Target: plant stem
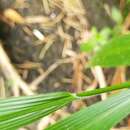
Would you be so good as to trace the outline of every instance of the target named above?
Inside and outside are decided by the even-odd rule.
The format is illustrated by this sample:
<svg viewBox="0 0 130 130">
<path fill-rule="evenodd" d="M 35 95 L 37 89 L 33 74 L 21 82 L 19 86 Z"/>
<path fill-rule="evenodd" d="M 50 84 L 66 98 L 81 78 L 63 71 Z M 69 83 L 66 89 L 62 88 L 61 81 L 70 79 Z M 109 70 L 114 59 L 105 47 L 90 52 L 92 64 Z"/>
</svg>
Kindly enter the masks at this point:
<svg viewBox="0 0 130 130">
<path fill-rule="evenodd" d="M 84 97 L 96 95 L 108 92 L 116 90 L 118 90 L 126 88 L 130 88 L 130 82 L 127 82 L 117 85 L 110 86 L 103 88 L 92 90 L 79 93 L 78 92 L 76 96 L 80 98 L 80 97 Z"/>
</svg>

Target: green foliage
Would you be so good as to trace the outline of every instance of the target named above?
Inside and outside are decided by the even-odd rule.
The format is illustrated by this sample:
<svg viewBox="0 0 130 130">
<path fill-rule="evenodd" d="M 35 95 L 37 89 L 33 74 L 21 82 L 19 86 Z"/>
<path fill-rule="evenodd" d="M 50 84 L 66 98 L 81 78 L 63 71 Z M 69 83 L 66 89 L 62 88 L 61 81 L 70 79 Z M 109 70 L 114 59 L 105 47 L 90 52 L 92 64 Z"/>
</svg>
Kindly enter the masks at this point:
<svg viewBox="0 0 130 130">
<path fill-rule="evenodd" d="M 106 27 L 99 31 L 98 31 L 94 26 L 90 32 L 91 33 L 91 37 L 86 41 L 82 43 L 80 47 L 81 51 L 85 52 L 89 52 L 94 50 L 98 51 L 97 50 L 102 47 L 102 45 L 106 44 L 110 38 L 111 37 L 118 35 L 121 33 L 121 24 L 123 20 L 123 18 L 120 11 L 117 8 L 113 7 L 111 13 L 111 17 L 116 23 L 116 25 L 113 29 Z"/>
<path fill-rule="evenodd" d="M 0 101 L 0 129 L 5 130 L 13 130 L 21 127 L 33 122 L 34 121 L 39 119 L 55 111 L 68 104 L 74 100 L 86 98 L 86 97 L 102 93 L 120 89 L 125 88 L 129 88 L 130 84 L 130 82 L 127 82 L 119 85 L 115 85 L 110 87 L 88 91 L 82 92 L 83 93 L 73 94 L 65 92 L 54 93 L 41 95 L 32 96 L 16 97 L 18 98 L 2 99 Z M 105 105 L 104 108 L 106 107 Z M 102 106 L 103 108 L 103 105 Z"/>
<path fill-rule="evenodd" d="M 66 105 L 75 99 L 76 98 L 72 95 L 68 93 L 60 92 L 62 93 L 56 93 L 40 95 L 35 96 L 19 97 L 15 98 L 7 99 L 0 100 L 0 130 L 13 130 L 22 126 L 24 126 L 49 114 L 57 110 Z"/>
<path fill-rule="evenodd" d="M 93 50 L 97 50 L 103 45 L 107 43 L 107 41 L 109 38 L 112 32 L 111 33 L 111 29 L 106 27 L 107 28 L 103 28 L 99 33 L 98 31 L 94 26 L 91 31 L 91 36 L 88 41 L 82 43 L 80 47 L 81 51 L 85 52 L 89 52 Z"/>
<path fill-rule="evenodd" d="M 106 100 L 91 106 L 87 108 L 85 108 L 81 110 L 77 113 L 76 113 L 69 117 L 53 125 L 46 129 L 47 130 L 110 130 L 111 127 L 115 125 L 122 119 L 130 113 L 130 90 L 128 90 L 121 93 Z"/>
<path fill-rule="evenodd" d="M 127 0 L 125 7 L 123 11 L 123 16 L 124 18 L 127 17 L 130 11 L 130 0 Z"/>
<path fill-rule="evenodd" d="M 98 31 L 94 26 L 90 32 L 91 36 L 90 38 L 82 43 L 80 47 L 81 51 L 86 52 L 96 51 L 98 50 L 104 45 L 108 43 L 108 39 L 109 40 L 113 37 L 120 35 L 122 31 L 122 26 L 123 18 L 121 13 L 117 8 L 113 7 L 111 13 L 111 17 L 115 22 L 116 24 L 113 28 L 113 29 L 106 27 L 99 31 Z"/>
<path fill-rule="evenodd" d="M 121 14 L 121 13 L 117 8 L 113 7 L 112 10 L 111 16 L 114 21 L 118 24 L 121 24 L 123 20 L 123 18 Z"/>
<path fill-rule="evenodd" d="M 42 95 L 30 96 L 20 97 L 8 99 L 1 99 L 0 102 L 0 129 L 5 130 L 13 130 L 21 127 L 33 122 L 34 121 L 39 119 L 55 111 L 68 104 L 74 100 L 86 98 L 86 97 L 91 96 L 102 93 L 120 89 L 125 88 L 129 88 L 130 86 L 130 82 L 127 82 L 122 84 L 104 88 L 88 91 L 76 94 L 73 94 L 65 92 L 46 94 Z M 108 127 L 106 128 L 111 127 L 119 121 L 130 112 L 130 107 L 129 109 L 130 103 L 130 98 L 129 89 L 128 93 L 127 91 L 119 95 L 109 99 L 108 100 L 92 106 L 92 107 L 82 110 L 78 113 L 71 117 L 67 119 L 66 119 L 65 123 L 61 121 L 61 122 L 53 126 L 48 128 L 47 130 L 56 130 L 54 129 L 62 130 L 66 129 L 73 130 L 83 130 L 87 130 L 87 126 L 89 130 L 93 129 L 97 130 L 102 126 L 101 123 L 107 122 L 111 115 L 113 117 L 107 126 Z M 77 126 L 79 121 L 82 125 L 83 126 Z M 74 121 L 74 124 L 70 123 Z M 90 122 L 87 120 L 90 119 Z M 102 108 L 101 110 L 100 112 L 100 108 Z M 87 115 L 87 118 L 83 118 L 86 117 Z M 86 124 L 87 122 L 87 125 L 83 125 Z M 92 126 L 95 125 L 95 127 Z M 103 129 L 106 130 L 108 129 Z"/>
<path fill-rule="evenodd" d="M 111 39 L 113 40 L 111 40 L 98 51 L 95 56 L 91 59 L 90 64 L 92 66 L 99 65 L 105 67 L 112 67 L 126 65 L 130 65 L 130 35 L 119 35 L 121 36 L 116 36 Z"/>
</svg>

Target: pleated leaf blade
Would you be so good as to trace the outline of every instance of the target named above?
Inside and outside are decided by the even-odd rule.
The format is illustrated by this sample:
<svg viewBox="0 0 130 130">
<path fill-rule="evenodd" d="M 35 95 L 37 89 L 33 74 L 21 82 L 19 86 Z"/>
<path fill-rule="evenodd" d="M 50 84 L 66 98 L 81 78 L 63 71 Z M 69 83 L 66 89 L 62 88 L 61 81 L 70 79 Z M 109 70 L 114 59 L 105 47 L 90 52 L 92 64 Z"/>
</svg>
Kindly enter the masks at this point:
<svg viewBox="0 0 130 130">
<path fill-rule="evenodd" d="M 78 112 L 67 118 L 58 122 L 55 124 L 47 128 L 46 130 L 109 130 L 119 122 L 130 113 L 130 90 L 127 90 L 117 95 L 107 99 L 106 101 L 103 101 L 95 104 L 87 108 L 84 108 Z"/>
<path fill-rule="evenodd" d="M 31 96 L 19 97 L 15 98 L 7 99 L 0 100 L 0 130 L 13 130 L 19 128 L 39 119 L 57 110 L 66 105 L 75 99 L 75 98 L 72 94 L 65 92 L 61 92 L 57 93 L 54 93 L 41 95 Z"/>
</svg>

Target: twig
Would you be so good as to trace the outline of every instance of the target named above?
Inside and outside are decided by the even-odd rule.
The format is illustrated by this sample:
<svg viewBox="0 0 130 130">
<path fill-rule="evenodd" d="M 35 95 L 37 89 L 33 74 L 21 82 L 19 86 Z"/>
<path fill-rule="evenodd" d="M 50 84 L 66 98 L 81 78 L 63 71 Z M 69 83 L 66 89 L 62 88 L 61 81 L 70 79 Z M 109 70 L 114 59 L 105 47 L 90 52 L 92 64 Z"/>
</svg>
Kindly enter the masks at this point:
<svg viewBox="0 0 130 130">
<path fill-rule="evenodd" d="M 52 125 L 52 122 L 55 122 L 52 118 L 52 115 L 50 115 L 41 119 L 37 126 L 37 130 L 42 130 L 46 128 L 47 128 L 47 126 L 51 123 Z M 53 123 L 53 124 L 54 124 L 55 123 Z"/>
<path fill-rule="evenodd" d="M 32 95 L 33 93 L 29 88 L 29 87 L 21 78 L 14 67 L 12 65 L 8 57 L 1 44 L 0 42 L 0 67 L 4 75 L 7 79 L 8 80 L 13 82 L 13 86 L 11 87 L 15 86 L 20 87 L 22 90 L 24 94 L 28 95 Z"/>
<path fill-rule="evenodd" d="M 6 91 L 5 89 L 5 85 L 4 80 L 1 76 L 0 79 L 0 98 L 5 98 L 6 96 L 5 90 Z"/>
<path fill-rule="evenodd" d="M 95 77 L 99 84 L 100 89 L 101 88 L 104 88 L 106 85 L 105 77 L 104 76 L 103 71 L 101 67 L 98 66 L 94 68 L 93 71 Z M 105 100 L 107 98 L 107 94 L 102 94 L 101 96 L 102 100 Z"/>
<path fill-rule="evenodd" d="M 45 80 L 46 77 L 51 73 L 60 65 L 66 63 L 72 62 L 72 58 L 66 58 L 68 59 L 63 59 L 56 62 L 49 67 L 48 70 L 44 71 L 46 72 L 44 73 L 37 78 L 30 84 L 31 88 L 33 88 L 33 86 L 37 86 L 44 80 Z"/>
<path fill-rule="evenodd" d="M 45 45 L 42 49 L 39 56 L 39 59 L 43 59 L 46 53 L 52 45 L 53 43 L 53 41 L 50 42 L 46 44 Z"/>
<path fill-rule="evenodd" d="M 48 13 L 49 15 L 50 11 L 48 0 L 42 0 L 44 9 L 47 15 Z"/>
</svg>

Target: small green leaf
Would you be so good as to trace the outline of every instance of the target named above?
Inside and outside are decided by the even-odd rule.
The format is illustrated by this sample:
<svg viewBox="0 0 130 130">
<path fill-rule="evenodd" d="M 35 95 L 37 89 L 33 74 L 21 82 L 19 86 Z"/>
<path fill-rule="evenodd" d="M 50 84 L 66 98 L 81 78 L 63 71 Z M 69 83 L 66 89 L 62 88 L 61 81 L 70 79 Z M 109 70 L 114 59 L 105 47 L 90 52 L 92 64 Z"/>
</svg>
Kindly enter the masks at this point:
<svg viewBox="0 0 130 130">
<path fill-rule="evenodd" d="M 89 65 L 92 66 L 101 65 L 99 66 L 108 67 L 112 67 L 126 65 L 130 65 L 130 35 L 119 35 L 121 36 L 116 36 L 110 41 L 101 48 L 91 60 Z"/>
<path fill-rule="evenodd" d="M 127 3 L 130 3 L 130 0 L 127 0 Z"/>
<path fill-rule="evenodd" d="M 89 52 L 94 50 L 98 50 L 101 46 L 107 43 L 107 41 L 109 38 L 112 32 L 112 30 L 111 29 L 106 27 L 104 28 L 99 32 L 97 30 L 94 26 L 91 31 L 91 36 L 87 41 L 83 42 L 80 46 L 80 50 L 84 52 Z"/>
<path fill-rule="evenodd" d="M 103 101 L 99 103 L 93 105 L 87 108 L 85 108 L 76 113 L 69 117 L 51 126 L 44 130 L 109 130 L 130 113 L 130 90 L 127 90 L 119 94 L 117 94 L 117 95 L 107 99 L 106 101 Z"/>
<path fill-rule="evenodd" d="M 107 40 L 112 32 L 112 30 L 110 28 L 106 27 L 104 28 L 100 31 L 100 33 L 101 37 Z"/>
<path fill-rule="evenodd" d="M 33 122 L 34 121 L 39 119 L 57 110 L 66 105 L 75 99 L 75 98 L 72 94 L 65 92 L 61 92 L 57 93 L 54 93 L 41 95 L 31 96 L 19 97 L 15 98 L 7 99 L 0 100 L 0 130 L 13 130 L 21 127 Z"/>
<path fill-rule="evenodd" d="M 82 43 L 80 46 L 80 50 L 83 52 L 87 52 L 92 51 L 95 45 L 91 42 L 85 42 L 87 43 Z"/>
<path fill-rule="evenodd" d="M 123 18 L 122 16 L 121 13 L 117 8 L 113 7 L 112 10 L 112 18 L 115 22 L 120 24 L 121 22 L 122 24 Z"/>
<path fill-rule="evenodd" d="M 95 46 L 96 46 L 97 42 L 97 37 L 99 34 L 96 28 L 94 27 L 92 27 L 91 31 L 91 35 L 88 40 L 84 41 L 80 46 L 80 50 L 84 52 L 88 52 L 92 51 Z"/>
</svg>

